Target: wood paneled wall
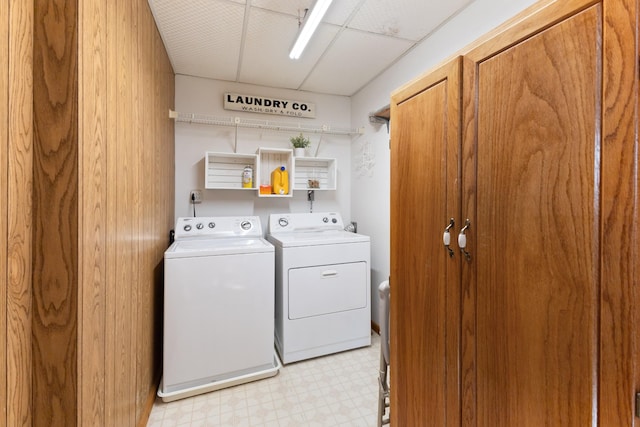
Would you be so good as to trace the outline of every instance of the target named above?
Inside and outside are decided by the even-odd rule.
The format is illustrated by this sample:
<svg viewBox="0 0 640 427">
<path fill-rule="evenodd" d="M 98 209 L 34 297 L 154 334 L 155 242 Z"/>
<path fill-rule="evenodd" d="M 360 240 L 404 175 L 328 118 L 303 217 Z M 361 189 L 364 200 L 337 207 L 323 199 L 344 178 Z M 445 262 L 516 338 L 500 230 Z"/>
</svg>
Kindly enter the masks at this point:
<svg viewBox="0 0 640 427">
<path fill-rule="evenodd" d="M 9 89 L 8 74 L 8 56 L 7 49 L 9 37 L 8 2 L 0 2 L 0 121 L 0 200 L 8 200 L 8 131 L 7 127 L 8 121 L 8 93 Z M 6 333 L 7 283 L 8 279 L 7 272 L 8 265 L 7 248 L 7 221 L 8 203 L 0 203 L 0 332 L 1 342 L 0 349 L 0 414 L 6 414 L 7 404 L 7 375 L 6 362 L 8 337 Z M 0 415 L 0 423 L 6 422 L 6 415 Z"/>
<path fill-rule="evenodd" d="M 126 426 L 145 425 L 160 374 L 162 259 L 173 223 L 174 191 L 174 129 L 167 110 L 174 108 L 174 74 L 146 0 L 91 0 L 80 2 L 64 0 L 32 0 L 0 3 L 0 200 L 0 239 L 0 425 L 95 426 Z"/>
<path fill-rule="evenodd" d="M 77 28 L 77 7 L 75 3 L 56 3 L 45 0 L 34 0 L 34 136 L 33 269 L 33 394 L 33 426 L 57 425 L 76 426 L 77 365 L 78 259 L 78 153 Z M 48 396 L 42 400 L 36 396 Z"/>
<path fill-rule="evenodd" d="M 32 243 L 32 185 L 33 151 L 32 66 L 33 34 L 31 30 L 33 22 L 33 1 L 15 2 L 5 2 L 0 8 L 0 18 L 2 22 L 2 52 L 0 62 L 2 66 L 2 81 L 0 85 L 2 96 L 2 139 L 0 161 L 2 176 L 0 186 L 1 207 L 0 236 L 3 247 L 0 258 L 3 262 L 0 301 L 0 325 L 2 329 L 3 343 L 0 358 L 3 373 L 0 377 L 2 408 L 0 426 L 30 425 L 32 420 L 30 411 L 32 370 L 31 337 L 31 286 L 32 274 L 31 265 Z"/>
<path fill-rule="evenodd" d="M 80 3 L 79 16 L 79 165 L 79 296 L 79 412 L 82 425 L 130 426 L 145 419 L 153 399 L 159 373 L 162 257 L 168 243 L 168 232 L 173 227 L 174 137 L 173 121 L 168 118 L 168 110 L 174 108 L 174 75 L 146 1 L 96 0 Z"/>
</svg>

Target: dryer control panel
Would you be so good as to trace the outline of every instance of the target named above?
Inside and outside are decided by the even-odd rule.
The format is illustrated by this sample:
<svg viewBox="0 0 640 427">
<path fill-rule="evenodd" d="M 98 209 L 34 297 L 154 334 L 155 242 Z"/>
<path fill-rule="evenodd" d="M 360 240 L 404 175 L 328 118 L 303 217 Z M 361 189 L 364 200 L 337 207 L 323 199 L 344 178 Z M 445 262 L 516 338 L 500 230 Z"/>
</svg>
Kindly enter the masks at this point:
<svg viewBox="0 0 640 427">
<path fill-rule="evenodd" d="M 262 229 L 259 216 L 244 216 L 240 217 L 181 217 L 176 220 L 175 237 L 176 240 L 194 237 L 219 238 L 230 237 L 262 237 Z"/>
<path fill-rule="evenodd" d="M 343 230 L 344 224 L 341 215 L 335 212 L 326 212 L 322 213 L 293 213 L 271 214 L 269 220 L 269 233 L 288 232 L 317 231 L 330 230 Z"/>
</svg>

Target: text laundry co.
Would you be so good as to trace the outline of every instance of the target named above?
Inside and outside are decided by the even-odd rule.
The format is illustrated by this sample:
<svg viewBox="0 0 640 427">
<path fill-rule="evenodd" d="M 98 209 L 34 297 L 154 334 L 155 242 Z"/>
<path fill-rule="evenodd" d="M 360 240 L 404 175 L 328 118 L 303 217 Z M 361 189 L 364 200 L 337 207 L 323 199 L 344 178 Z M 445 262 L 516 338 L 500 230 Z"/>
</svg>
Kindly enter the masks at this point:
<svg viewBox="0 0 640 427">
<path fill-rule="evenodd" d="M 315 104 L 307 102 L 257 96 L 231 93 L 224 93 L 224 109 L 236 111 L 240 111 L 267 114 L 271 114 L 295 117 L 315 118 Z"/>
</svg>

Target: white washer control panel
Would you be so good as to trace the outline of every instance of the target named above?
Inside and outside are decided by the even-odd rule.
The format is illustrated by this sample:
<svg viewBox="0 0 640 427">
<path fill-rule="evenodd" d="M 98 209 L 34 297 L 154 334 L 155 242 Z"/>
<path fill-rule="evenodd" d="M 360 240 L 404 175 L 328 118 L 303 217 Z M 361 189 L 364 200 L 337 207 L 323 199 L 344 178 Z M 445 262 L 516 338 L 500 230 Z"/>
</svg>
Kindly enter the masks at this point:
<svg viewBox="0 0 640 427">
<path fill-rule="evenodd" d="M 247 216 L 245 217 L 181 217 L 177 219 L 175 230 L 175 239 L 177 240 L 185 238 L 198 237 L 216 238 L 231 237 L 262 237 L 262 229 L 259 216 Z"/>
</svg>

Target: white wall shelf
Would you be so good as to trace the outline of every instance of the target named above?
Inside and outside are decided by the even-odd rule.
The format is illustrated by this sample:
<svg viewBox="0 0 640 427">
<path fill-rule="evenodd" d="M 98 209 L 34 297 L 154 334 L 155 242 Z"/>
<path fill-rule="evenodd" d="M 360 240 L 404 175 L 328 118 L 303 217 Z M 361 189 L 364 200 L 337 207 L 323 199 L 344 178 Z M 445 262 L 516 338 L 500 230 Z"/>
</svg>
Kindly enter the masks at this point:
<svg viewBox="0 0 640 427">
<path fill-rule="evenodd" d="M 295 173 L 293 161 L 293 150 L 289 149 L 265 148 L 259 148 L 257 151 L 258 164 L 257 168 L 256 179 L 258 188 L 262 185 L 271 185 L 271 173 L 276 169 L 284 166 L 288 176 L 288 192 L 285 194 L 263 194 L 259 191 L 259 197 L 292 197 L 293 189 L 293 177 Z"/>
<path fill-rule="evenodd" d="M 337 182 L 337 160 L 333 158 L 299 157 L 294 157 L 292 149 L 266 148 L 259 148 L 255 154 L 205 152 L 205 189 L 222 189 L 252 191 L 257 191 L 260 197 L 292 197 L 293 191 L 298 190 L 336 190 Z M 263 194 L 259 191 L 261 185 L 272 185 L 271 178 L 271 173 L 284 165 L 289 178 L 288 185 L 289 191 L 285 194 Z M 253 171 L 252 188 L 243 188 L 242 183 L 243 169 L 249 165 Z"/>
<path fill-rule="evenodd" d="M 332 158 L 298 157 L 294 157 L 294 190 L 336 190 L 337 174 L 337 160 Z M 316 187 L 313 185 L 319 185 Z"/>
<path fill-rule="evenodd" d="M 348 136 L 360 135 L 364 133 L 364 128 L 347 128 L 333 127 L 327 124 L 317 125 L 279 122 L 267 120 L 248 119 L 237 117 L 218 117 L 201 114 L 176 112 L 170 109 L 168 116 L 178 122 L 224 126 L 240 128 L 250 128 L 282 132 L 287 132 L 341 135 L 350 135 Z"/>
<path fill-rule="evenodd" d="M 258 165 L 258 156 L 254 154 L 224 153 L 214 152 L 207 152 L 205 155 L 205 189 L 212 189 L 256 190 L 259 186 L 256 182 L 256 172 Z M 254 173 L 252 188 L 243 188 L 242 183 L 243 170 L 246 166 L 251 166 Z"/>
</svg>

